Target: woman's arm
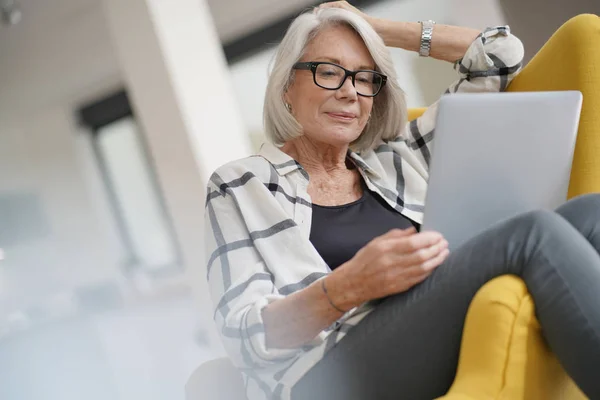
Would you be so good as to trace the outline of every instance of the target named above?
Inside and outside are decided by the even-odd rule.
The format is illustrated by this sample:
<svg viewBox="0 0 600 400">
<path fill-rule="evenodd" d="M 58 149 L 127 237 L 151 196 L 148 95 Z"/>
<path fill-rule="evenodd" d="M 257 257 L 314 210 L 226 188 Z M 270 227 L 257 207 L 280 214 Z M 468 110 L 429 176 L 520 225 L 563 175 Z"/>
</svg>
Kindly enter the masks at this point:
<svg viewBox="0 0 600 400">
<path fill-rule="evenodd" d="M 310 341 L 320 332 L 332 324 L 344 314 L 341 310 L 346 311 L 351 309 L 359 304 L 355 299 L 348 295 L 351 291 L 347 283 L 338 279 L 339 275 L 331 274 L 315 282 L 306 288 L 289 295 L 270 304 L 263 310 L 262 315 L 265 327 L 267 346 L 271 348 L 295 348 L 300 347 Z M 321 286 L 325 284 L 331 299 L 335 299 L 335 306 L 340 309 L 338 310 L 331 305 Z"/>
<path fill-rule="evenodd" d="M 469 47 L 481 32 L 470 28 L 436 24 L 433 29 L 431 44 L 430 56 L 437 59 L 453 63 L 462 58 Z M 421 33 L 421 24 L 417 22 L 406 22 L 394 21 L 383 19 L 372 19 L 370 22 L 382 38 L 387 46 L 401 48 L 406 50 L 418 52 L 420 47 Z"/>
<path fill-rule="evenodd" d="M 345 1 L 336 1 L 322 4 L 317 8 L 340 8 L 350 11 L 359 15 L 368 21 L 382 38 L 387 46 L 394 47 L 417 52 L 419 51 L 422 31 L 421 24 L 417 22 L 403 22 L 377 18 L 367 15 Z M 477 37 L 481 31 L 470 28 L 436 24 L 433 29 L 433 34 L 431 42 L 430 56 L 437 59 L 447 61 L 453 63 L 462 58 L 469 47 Z"/>
<path fill-rule="evenodd" d="M 309 342 L 320 332 L 341 317 L 343 313 L 367 301 L 383 297 L 405 291 L 425 279 L 444 261 L 448 254 L 447 243 L 439 233 L 433 232 L 416 233 L 414 229 L 393 230 L 371 241 L 350 260 L 325 277 L 306 288 L 270 304 L 264 309 L 262 314 L 265 327 L 267 346 L 277 348 L 290 348 L 299 347 Z M 322 287 L 326 285 L 327 295 Z"/>
</svg>

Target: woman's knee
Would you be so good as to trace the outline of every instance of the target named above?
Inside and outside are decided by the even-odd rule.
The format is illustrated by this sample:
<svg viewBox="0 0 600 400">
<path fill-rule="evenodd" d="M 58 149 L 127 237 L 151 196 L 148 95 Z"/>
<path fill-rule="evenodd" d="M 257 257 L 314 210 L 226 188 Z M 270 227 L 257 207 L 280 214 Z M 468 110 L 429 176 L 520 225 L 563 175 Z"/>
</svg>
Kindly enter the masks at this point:
<svg viewBox="0 0 600 400">
<path fill-rule="evenodd" d="M 520 230 L 520 239 L 518 243 L 513 243 L 518 250 L 525 267 L 535 260 L 545 260 L 542 264 L 547 265 L 549 260 L 553 260 L 557 257 L 564 257 L 564 253 L 570 251 L 569 248 L 577 248 L 581 241 L 585 240 L 577 230 L 564 218 L 560 215 L 552 211 L 546 210 L 536 210 L 521 215 L 516 220 Z M 549 263 L 555 265 L 557 263 Z"/>
<path fill-rule="evenodd" d="M 561 216 L 555 212 L 541 209 L 528 212 L 520 215 L 514 219 L 515 228 L 522 232 L 521 238 L 524 244 L 528 244 L 535 247 L 542 242 L 556 240 L 560 240 L 563 235 L 572 233 L 573 229 L 567 221 Z"/>
<path fill-rule="evenodd" d="M 593 193 L 589 194 L 583 195 L 574 198 L 568 201 L 557 209 L 556 212 L 568 221 L 580 232 L 589 230 L 594 226 L 600 223 L 600 193 Z"/>
<path fill-rule="evenodd" d="M 530 211 L 520 215 L 516 219 L 518 223 L 526 225 L 529 229 L 541 229 L 542 231 L 546 231 L 554 229 L 558 225 L 560 225 L 565 222 L 561 216 L 554 212 L 549 210 L 541 209 Z"/>
<path fill-rule="evenodd" d="M 578 196 L 571 199 L 559 207 L 555 210 L 560 214 L 567 213 L 600 213 L 600 193 L 591 193 Z"/>
</svg>

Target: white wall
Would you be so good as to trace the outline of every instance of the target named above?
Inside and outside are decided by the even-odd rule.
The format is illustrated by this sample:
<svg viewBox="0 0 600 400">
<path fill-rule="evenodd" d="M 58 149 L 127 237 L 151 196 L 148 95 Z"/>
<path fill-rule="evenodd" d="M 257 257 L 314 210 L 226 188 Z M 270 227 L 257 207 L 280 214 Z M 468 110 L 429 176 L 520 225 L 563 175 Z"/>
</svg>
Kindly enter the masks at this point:
<svg viewBox="0 0 600 400">
<path fill-rule="evenodd" d="M 98 198 L 98 182 L 91 181 L 94 166 L 90 164 L 85 141 L 76 122 L 74 112 L 81 102 L 120 86 L 120 73 L 110 42 L 100 7 L 88 7 L 53 24 L 47 24 L 38 28 L 30 23 L 3 29 L 0 38 L 0 156 L 0 193 L 30 193 L 40 199 L 41 210 L 49 229 L 44 236 L 14 247 L 5 248 L 6 258 L 0 265 L 0 279 L 3 283 L 0 293 L 0 318 L 7 312 L 44 300 L 44 304 L 51 302 L 48 298 L 69 291 L 77 286 L 102 282 L 115 276 L 118 262 L 110 240 L 110 229 L 102 212 L 102 199 Z"/>
</svg>

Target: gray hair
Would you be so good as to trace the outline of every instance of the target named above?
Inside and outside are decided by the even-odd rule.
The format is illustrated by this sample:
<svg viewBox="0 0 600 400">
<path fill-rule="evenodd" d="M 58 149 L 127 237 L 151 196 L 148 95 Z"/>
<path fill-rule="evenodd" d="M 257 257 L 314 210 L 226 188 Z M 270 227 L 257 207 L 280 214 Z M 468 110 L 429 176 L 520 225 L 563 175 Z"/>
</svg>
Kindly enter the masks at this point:
<svg viewBox="0 0 600 400">
<path fill-rule="evenodd" d="M 371 117 L 360 136 L 350 145 L 353 151 L 369 151 L 381 140 L 389 140 L 398 136 L 407 119 L 407 107 L 404 93 L 398 84 L 395 70 L 390 53 L 382 39 L 365 19 L 349 11 L 333 8 L 327 8 L 315 12 L 308 12 L 301 15 L 293 21 L 277 50 L 266 91 L 263 117 L 267 137 L 273 144 L 280 145 L 302 135 L 302 128 L 285 106 L 284 95 L 293 79 L 293 65 L 301 59 L 307 46 L 324 28 L 339 25 L 346 25 L 355 30 L 362 39 L 376 64 L 375 69 L 388 77 L 387 83 L 374 99 Z"/>
</svg>

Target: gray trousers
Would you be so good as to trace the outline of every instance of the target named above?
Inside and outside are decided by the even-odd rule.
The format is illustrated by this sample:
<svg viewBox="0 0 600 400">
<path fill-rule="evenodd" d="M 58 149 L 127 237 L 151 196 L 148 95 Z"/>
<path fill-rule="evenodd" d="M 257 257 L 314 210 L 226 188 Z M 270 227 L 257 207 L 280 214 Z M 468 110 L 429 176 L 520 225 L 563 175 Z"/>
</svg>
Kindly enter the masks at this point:
<svg viewBox="0 0 600 400">
<path fill-rule="evenodd" d="M 468 307 L 475 294 L 486 282 L 500 275 L 513 274 L 524 280 L 533 299 L 544 336 L 565 369 L 590 399 L 600 399 L 600 194 L 591 194 L 572 199 L 555 211 L 533 211 L 496 225 L 471 240 L 450 254 L 446 261 L 425 281 L 406 292 L 386 298 L 294 386 L 291 397 L 295 400 L 313 399 L 376 400 L 394 399 L 429 400 L 446 394 L 454 379 L 458 362 L 462 331 Z"/>
</svg>

